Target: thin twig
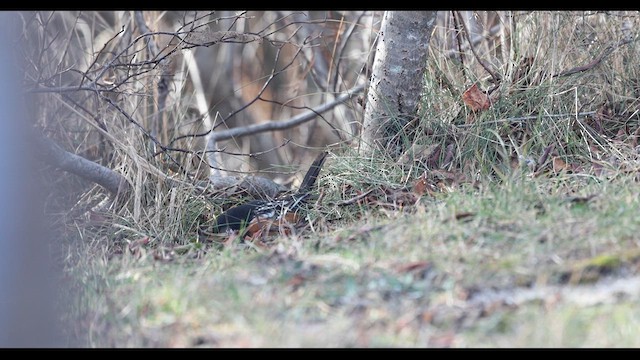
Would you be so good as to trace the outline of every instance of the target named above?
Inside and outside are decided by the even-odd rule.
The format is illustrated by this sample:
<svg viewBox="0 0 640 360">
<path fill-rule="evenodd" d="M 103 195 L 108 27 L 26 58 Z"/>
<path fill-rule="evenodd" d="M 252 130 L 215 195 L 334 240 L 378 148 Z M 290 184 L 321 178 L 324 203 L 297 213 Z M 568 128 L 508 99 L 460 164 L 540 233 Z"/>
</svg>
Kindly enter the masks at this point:
<svg viewBox="0 0 640 360">
<path fill-rule="evenodd" d="M 363 91 L 365 87 L 365 84 L 355 87 L 330 102 L 311 109 L 307 112 L 298 115 L 287 120 L 281 121 L 265 120 L 265 123 L 251 126 L 235 128 L 224 131 L 219 131 L 215 141 L 223 140 L 235 137 L 240 137 L 257 133 L 262 132 L 282 130 L 296 126 L 312 119 L 342 103 L 349 99 L 350 97 Z M 203 133 L 183 135 L 176 138 L 171 141 L 168 146 L 179 140 L 186 138 L 194 138 L 208 136 L 213 130 L 209 130 Z"/>
<path fill-rule="evenodd" d="M 568 117 L 577 118 L 590 116 L 594 115 L 597 111 L 590 111 L 588 112 L 579 113 L 553 114 L 545 114 L 519 117 L 499 119 L 490 121 L 483 121 L 482 124 L 488 124 L 510 122 L 520 122 L 528 120 L 536 120 L 540 118 L 559 118 Z M 458 128 L 464 128 L 476 126 L 479 124 L 474 123 L 472 124 L 463 124 L 455 126 Z"/>
<path fill-rule="evenodd" d="M 460 22 L 464 30 L 465 37 L 470 46 L 470 48 L 474 56 L 483 68 L 490 74 L 494 81 L 494 84 L 498 84 L 500 81 L 500 76 L 494 71 L 490 67 L 479 55 L 476 50 L 475 47 L 470 38 L 469 32 L 467 28 L 466 24 L 459 12 L 456 12 L 460 18 Z"/>
<path fill-rule="evenodd" d="M 503 24 L 497 24 L 492 27 L 486 34 L 481 34 L 474 36 L 468 44 L 460 44 L 460 46 L 457 50 L 453 49 L 448 50 L 443 54 L 449 58 L 454 58 L 459 53 L 463 53 L 467 50 L 470 45 L 475 46 L 479 44 L 488 37 L 492 37 L 496 35 L 500 31 L 502 30 Z"/>
<path fill-rule="evenodd" d="M 62 98 L 67 101 L 71 103 L 78 108 L 83 111 L 89 116 L 92 117 L 96 124 L 99 128 L 106 132 L 108 132 L 106 125 L 94 112 L 92 112 L 85 107 L 81 104 L 76 101 L 68 95 L 64 93 L 61 93 Z"/>
<path fill-rule="evenodd" d="M 341 39 L 339 46 L 336 52 L 337 56 L 331 59 L 332 63 L 336 59 L 335 69 L 335 73 L 333 81 L 331 86 L 333 91 L 337 91 L 338 85 L 338 80 L 340 73 L 340 66 L 343 56 L 343 54 L 355 29 L 366 12 L 364 10 L 345 32 Z"/>
<path fill-rule="evenodd" d="M 459 59 L 462 65 L 463 73 L 464 71 L 464 53 L 462 49 L 461 32 L 462 32 L 458 23 L 457 17 L 455 11 L 451 12 L 454 25 L 455 36 L 459 54 L 460 59 Z M 455 55 L 454 51 L 452 53 Z M 466 79 L 466 74 L 465 77 Z"/>
<path fill-rule="evenodd" d="M 144 127 L 129 114 L 117 104 L 107 97 L 100 95 L 100 97 L 124 116 L 133 124 L 148 138 L 157 146 L 162 149 L 165 149 L 164 145 L 154 136 L 147 131 Z M 170 155 L 166 154 L 169 159 L 177 166 L 184 175 L 190 176 L 187 170 L 175 159 Z"/>
<path fill-rule="evenodd" d="M 134 18 L 137 26 L 142 34 L 147 33 L 151 33 L 151 31 L 144 20 L 143 11 L 134 11 Z M 156 43 L 151 36 L 148 43 L 150 58 L 154 58 L 159 52 Z"/>
<path fill-rule="evenodd" d="M 373 189 L 371 189 L 361 194 L 350 199 L 345 200 L 341 201 L 336 204 L 338 206 L 343 206 L 352 204 L 364 198 L 370 194 L 375 190 Z"/>
<path fill-rule="evenodd" d="M 156 86 L 157 92 L 157 100 L 155 103 L 156 107 L 152 117 L 152 121 L 153 127 L 152 132 L 156 137 L 160 131 L 157 131 L 161 126 L 162 115 L 166 106 L 166 102 L 169 92 L 169 82 L 172 77 L 170 73 L 171 69 L 167 65 L 161 72 L 159 76 L 159 80 Z M 134 17 L 135 21 L 141 33 L 151 33 L 151 31 L 144 20 L 143 11 L 134 11 Z M 150 37 L 147 43 L 149 52 L 148 59 L 154 59 L 161 55 L 154 37 Z M 184 50 L 187 52 L 190 50 Z"/>
<path fill-rule="evenodd" d="M 83 77 L 82 79 L 78 85 L 78 87 L 82 87 L 83 82 L 84 84 L 85 79 L 90 79 L 87 75 L 91 70 L 93 67 L 97 62 L 99 58 L 99 56 L 95 56 L 92 62 L 85 72 L 84 71 Z M 119 31 L 115 34 L 106 42 L 98 53 L 98 54 L 102 54 L 106 49 L 109 43 L 111 42 L 119 36 L 125 31 L 124 26 L 123 26 L 120 31 Z M 87 87 L 92 88 L 95 86 L 95 82 L 103 75 L 104 75 L 104 71 L 96 79 L 96 80 L 91 81 L 91 84 Z"/>
<path fill-rule="evenodd" d="M 218 123 L 214 128 L 226 123 L 226 121 L 238 113 L 242 111 L 247 108 L 260 99 L 260 98 L 274 78 L 282 73 L 290 67 L 293 63 L 297 57 L 300 52 L 302 51 L 302 47 L 299 47 L 295 55 L 292 57 L 291 61 L 280 70 L 276 71 L 275 67 L 261 88 L 256 97 L 238 109 L 232 112 Z M 282 47 L 279 47 L 276 52 L 274 63 L 277 63 L 280 57 Z"/>
<path fill-rule="evenodd" d="M 162 150 L 155 153 L 153 157 L 157 156 L 166 152 L 170 151 L 193 155 L 197 158 L 198 162 L 207 163 L 202 156 L 211 153 L 223 153 L 234 156 L 245 156 L 249 158 L 255 158 L 261 155 L 266 154 L 283 147 L 290 143 L 291 139 L 285 139 L 281 144 L 270 149 L 266 150 L 249 153 L 245 153 L 228 151 L 226 149 L 204 150 L 189 150 L 164 146 Z M 244 170 L 239 170 L 227 169 L 209 164 L 206 164 L 213 170 L 223 171 L 231 173 L 239 173 L 246 174 L 251 172 Z M 262 170 L 260 171 L 255 171 L 255 173 L 268 173 L 268 171 Z M 276 173 L 280 175 L 280 172 Z M 215 172 L 213 175 L 216 176 Z"/>
<path fill-rule="evenodd" d="M 559 77 L 572 75 L 577 73 L 586 71 L 591 69 L 600 64 L 604 59 L 610 55 L 616 50 L 621 47 L 634 41 L 633 39 L 623 39 L 616 43 L 617 44 L 612 44 L 606 47 L 596 59 L 585 65 L 572 68 L 553 75 L 552 77 Z"/>
<path fill-rule="evenodd" d="M 302 51 L 302 47 L 299 47 L 297 52 L 292 58 L 290 62 L 277 72 L 274 65 L 270 75 L 261 88 L 256 97 L 240 108 L 230 114 L 212 128 L 211 127 L 206 137 L 206 142 L 205 149 L 208 150 L 216 149 L 218 139 L 213 131 L 216 127 L 226 123 L 226 121 L 239 112 L 247 108 L 252 104 L 259 100 L 269 85 L 277 76 L 281 74 L 293 64 L 298 55 Z M 207 157 L 208 161 L 207 164 L 213 168 L 217 168 L 218 162 L 216 158 L 218 154 L 215 152 L 209 152 Z M 283 47 L 278 47 L 275 56 L 274 64 L 278 64 Z"/>
</svg>

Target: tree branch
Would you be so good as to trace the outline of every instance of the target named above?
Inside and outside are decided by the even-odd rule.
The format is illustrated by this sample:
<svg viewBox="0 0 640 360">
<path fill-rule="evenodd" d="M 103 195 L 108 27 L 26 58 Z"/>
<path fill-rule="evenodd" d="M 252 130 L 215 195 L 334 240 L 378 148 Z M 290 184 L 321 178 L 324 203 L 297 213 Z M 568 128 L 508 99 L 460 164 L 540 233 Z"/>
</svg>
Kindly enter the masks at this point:
<svg viewBox="0 0 640 360">
<path fill-rule="evenodd" d="M 250 135 L 262 132 L 282 130 L 290 128 L 311 120 L 323 113 L 333 108 L 349 99 L 354 95 L 363 91 L 366 85 L 362 84 L 355 87 L 343 94 L 339 96 L 334 100 L 324 104 L 284 121 L 268 121 L 264 123 L 221 131 L 214 132 L 210 137 L 217 141 Z"/>
<path fill-rule="evenodd" d="M 464 34 L 466 39 L 470 46 L 470 49 L 477 60 L 482 67 L 490 74 L 493 79 L 495 84 L 499 84 L 500 80 L 500 76 L 494 71 L 491 68 L 479 55 L 477 52 L 473 42 L 472 42 L 465 20 L 458 11 L 456 12 L 460 20 L 460 22 L 464 30 Z"/>
<path fill-rule="evenodd" d="M 125 178 L 120 174 L 108 168 L 65 150 L 52 140 L 41 134 L 36 133 L 34 137 L 38 151 L 38 156 L 52 165 L 56 167 L 74 174 L 100 185 L 106 189 L 114 195 L 125 193 L 130 191 L 131 187 Z"/>
<path fill-rule="evenodd" d="M 585 65 L 572 68 L 553 75 L 552 77 L 559 77 L 572 75 L 576 73 L 583 72 L 593 68 L 598 65 L 607 57 L 617 49 L 623 46 L 632 42 L 634 40 L 631 38 L 625 38 L 614 44 L 607 46 L 596 59 Z"/>
<path fill-rule="evenodd" d="M 458 49 L 451 49 L 444 52 L 445 56 L 449 58 L 454 58 L 460 54 L 460 56 L 472 46 L 477 46 L 481 42 L 487 38 L 492 37 L 502 30 L 503 26 L 502 24 L 497 24 L 492 27 L 486 34 L 475 35 L 468 43 L 462 43 L 458 42 Z M 457 24 L 457 21 L 454 14 L 451 16 Z"/>
<path fill-rule="evenodd" d="M 341 38 L 339 46 L 335 52 L 336 56 L 332 58 L 331 62 L 335 61 L 335 70 L 333 80 L 331 85 L 333 91 L 337 91 L 338 87 L 338 81 L 340 74 L 340 64 L 343 59 L 343 55 L 351 38 L 354 33 L 354 31 L 359 24 L 361 19 L 366 13 L 366 11 L 362 11 L 355 21 L 351 23 L 350 27 L 345 31 Z"/>
</svg>

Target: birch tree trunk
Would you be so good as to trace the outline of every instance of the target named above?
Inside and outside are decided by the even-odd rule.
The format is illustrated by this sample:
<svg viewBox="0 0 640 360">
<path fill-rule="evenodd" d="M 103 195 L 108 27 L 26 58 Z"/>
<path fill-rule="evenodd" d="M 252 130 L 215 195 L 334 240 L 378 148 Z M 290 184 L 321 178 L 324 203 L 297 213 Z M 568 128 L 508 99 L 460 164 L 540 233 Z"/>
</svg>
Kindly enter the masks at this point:
<svg viewBox="0 0 640 360">
<path fill-rule="evenodd" d="M 421 98 L 430 37 L 436 23 L 437 11 L 385 11 L 382 20 L 367 98 L 363 128 L 361 153 L 368 154 L 375 150 L 383 150 L 397 157 L 404 151 L 406 134 L 410 134 L 411 122 L 417 115 L 418 105 Z"/>
</svg>

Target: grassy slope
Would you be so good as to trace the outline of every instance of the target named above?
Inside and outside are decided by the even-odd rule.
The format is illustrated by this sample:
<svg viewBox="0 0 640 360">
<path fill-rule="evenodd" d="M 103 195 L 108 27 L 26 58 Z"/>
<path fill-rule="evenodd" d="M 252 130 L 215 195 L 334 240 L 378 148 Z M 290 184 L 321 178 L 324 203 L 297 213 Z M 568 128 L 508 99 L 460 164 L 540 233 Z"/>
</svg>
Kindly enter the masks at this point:
<svg viewBox="0 0 640 360">
<path fill-rule="evenodd" d="M 219 251 L 211 247 L 194 260 L 193 251 L 167 262 L 155 260 L 151 250 L 135 256 L 128 251 L 104 261 L 88 260 L 82 278 L 88 290 L 81 301 L 89 327 L 89 346 L 248 346 L 253 347 L 434 346 L 640 346 L 634 330 L 638 325 L 637 290 L 640 280 L 631 280 L 629 289 L 603 295 L 593 303 L 578 300 L 596 293 L 590 284 L 614 276 L 637 276 L 640 256 L 637 185 L 625 178 L 610 182 L 566 175 L 545 180 L 524 178 L 485 190 L 459 191 L 437 198 L 425 197 L 413 215 L 390 211 L 367 216 L 365 221 L 350 223 L 336 229 L 297 237 L 281 237 L 269 251 L 256 251 L 237 244 Z M 582 296 L 561 293 L 557 284 L 585 290 Z M 597 195 L 583 204 L 570 201 L 570 196 Z M 492 291 L 512 291 L 511 295 L 501 298 L 486 293 Z M 517 300 L 517 294 L 535 289 L 526 299 Z M 472 213 L 471 217 L 455 221 L 455 214 Z"/>
<path fill-rule="evenodd" d="M 124 208 L 97 214 L 82 211 L 95 206 L 103 194 L 95 188 L 80 195 L 68 214 L 58 216 L 70 242 L 64 257 L 67 273 L 82 295 L 74 302 L 72 319 L 80 319 L 72 334 L 85 346 L 343 347 L 353 346 L 638 346 L 640 230 L 637 183 L 638 155 L 638 48 L 636 40 L 618 47 L 625 21 L 638 24 L 638 14 L 546 12 L 514 13 L 511 39 L 499 49 L 481 53 L 503 80 L 490 109 L 473 115 L 461 100 L 463 92 L 476 82 L 483 91 L 493 87 L 485 70 L 469 52 L 462 63 L 457 57 L 444 56 L 442 47 L 432 46 L 420 122 L 416 138 L 406 134 L 412 152 L 398 162 L 351 157 L 339 148 L 324 169 L 320 183 L 327 201 L 310 214 L 316 220 L 314 230 L 297 236 L 279 238 L 266 250 L 198 242 L 197 225 L 221 210 L 224 193 L 206 199 L 189 182 L 171 189 L 159 178 L 172 173 L 161 159 L 149 152 L 147 138 L 116 113 L 108 112 L 103 120 L 110 126 L 102 159 L 129 179 L 136 191 Z M 336 206 L 337 202 L 375 188 L 409 185 L 425 171 L 429 177 L 442 170 L 461 177 L 404 211 L 376 206 Z M 120 104 L 150 127 L 153 118 L 133 95 L 127 94 Z M 553 145 L 540 176 L 531 176 L 511 161 L 538 160 Z M 609 48 L 615 49 L 596 66 L 567 76 L 551 76 L 595 60 Z M 61 135 L 93 121 L 73 116 L 62 116 Z M 95 141 L 80 132 L 71 149 L 92 149 Z M 40 116 L 47 120 L 61 105 L 52 97 Z M 186 107 L 191 94 L 186 92 L 177 96 Z M 95 114 L 104 114 L 99 101 L 95 108 L 84 102 Z M 176 110 L 175 121 L 186 120 L 186 115 Z M 80 54 L 92 54 L 96 50 L 80 49 Z M 63 68 L 77 66 L 72 58 Z M 146 93 L 139 97 L 154 102 Z"/>
</svg>

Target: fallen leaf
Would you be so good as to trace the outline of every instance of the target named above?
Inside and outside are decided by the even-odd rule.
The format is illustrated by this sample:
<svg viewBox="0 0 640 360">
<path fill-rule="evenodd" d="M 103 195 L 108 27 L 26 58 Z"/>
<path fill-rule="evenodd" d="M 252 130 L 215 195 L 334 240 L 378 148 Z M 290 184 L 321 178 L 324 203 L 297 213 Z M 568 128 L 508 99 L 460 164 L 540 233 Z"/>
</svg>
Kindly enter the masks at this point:
<svg viewBox="0 0 640 360">
<path fill-rule="evenodd" d="M 453 159 L 454 155 L 454 144 L 452 143 L 450 144 L 448 144 L 445 150 L 445 157 L 443 163 L 443 164 L 445 167 L 449 164 L 450 164 Z"/>
<path fill-rule="evenodd" d="M 423 312 L 421 318 L 422 321 L 428 324 L 430 324 L 433 322 L 435 315 L 435 311 L 431 309 L 430 309 Z"/>
<path fill-rule="evenodd" d="M 458 220 L 471 220 L 476 214 L 472 212 L 461 212 L 455 214 L 455 219 Z"/>
<path fill-rule="evenodd" d="M 428 183 L 426 177 L 427 175 L 425 171 L 416 181 L 413 186 L 413 192 L 419 196 L 421 196 L 428 192 Z"/>
<path fill-rule="evenodd" d="M 296 288 L 303 284 L 306 279 L 305 277 L 299 274 L 295 274 L 287 283 L 287 285 L 292 286 L 290 287 Z"/>
<path fill-rule="evenodd" d="M 476 83 L 463 93 L 462 98 L 464 103 L 471 108 L 471 110 L 475 112 L 488 109 L 490 106 L 490 102 L 489 97 L 478 88 Z"/>
<path fill-rule="evenodd" d="M 455 332 L 451 331 L 447 331 L 446 333 L 434 335 L 429 338 L 428 343 L 430 347 L 445 348 L 452 347 L 456 339 Z"/>
<path fill-rule="evenodd" d="M 447 193 L 451 192 L 447 186 L 446 182 L 440 181 L 436 183 L 436 187 L 441 191 L 439 192 Z"/>
<path fill-rule="evenodd" d="M 387 197 L 387 201 L 391 201 L 389 205 L 393 207 L 392 208 L 408 206 L 414 205 L 418 200 L 418 196 L 414 193 L 407 190 L 409 189 L 398 189 L 398 190 L 391 191 Z"/>
<path fill-rule="evenodd" d="M 553 144 L 551 144 L 545 148 L 542 154 L 539 158 L 536 166 L 535 171 L 538 171 L 544 164 L 547 160 L 549 155 L 554 148 L 555 148 L 555 144 L 551 143 Z"/>
<path fill-rule="evenodd" d="M 556 172 L 567 171 L 571 169 L 571 166 L 569 165 L 563 160 L 559 157 L 554 157 L 553 160 L 553 171 Z"/>
<path fill-rule="evenodd" d="M 427 164 L 426 164 L 428 168 L 433 169 L 437 168 L 438 166 L 439 161 L 442 147 L 441 146 L 437 146 L 433 148 L 433 149 L 429 154 L 427 158 Z"/>
<path fill-rule="evenodd" d="M 131 254 L 135 255 L 136 256 L 141 256 L 142 251 L 142 247 L 143 248 L 150 243 L 150 237 L 146 236 L 139 239 L 133 241 L 128 244 L 128 248 Z"/>
<path fill-rule="evenodd" d="M 413 262 L 406 263 L 404 264 L 400 264 L 395 267 L 397 272 L 402 273 L 416 272 L 420 272 L 425 271 L 431 268 L 431 263 L 427 261 L 415 261 Z"/>
<path fill-rule="evenodd" d="M 173 260 L 175 256 L 175 251 L 165 248 L 158 248 L 153 251 L 153 256 L 154 260 L 166 262 L 168 262 Z"/>
</svg>

